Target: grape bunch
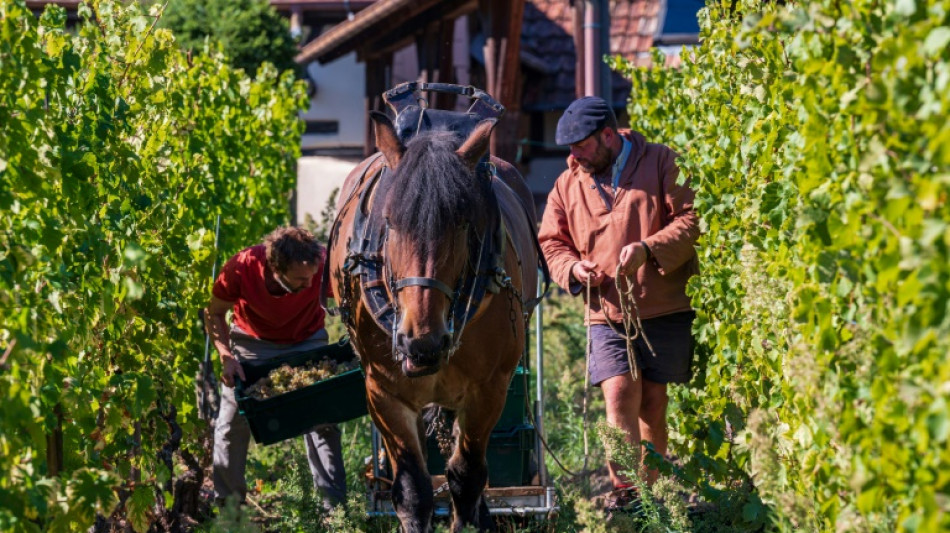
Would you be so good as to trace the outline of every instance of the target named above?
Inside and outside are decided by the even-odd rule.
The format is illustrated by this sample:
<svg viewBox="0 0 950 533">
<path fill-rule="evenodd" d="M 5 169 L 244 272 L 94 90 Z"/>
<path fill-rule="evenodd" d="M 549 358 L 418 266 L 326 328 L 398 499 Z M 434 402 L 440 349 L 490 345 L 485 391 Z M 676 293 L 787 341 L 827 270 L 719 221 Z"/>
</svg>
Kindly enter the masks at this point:
<svg viewBox="0 0 950 533">
<path fill-rule="evenodd" d="M 264 400 L 299 389 L 309 386 L 315 383 L 343 373 L 356 368 L 357 363 L 355 359 L 340 363 L 328 358 L 324 358 L 319 361 L 313 361 L 295 367 L 285 364 L 273 370 L 265 377 L 257 381 L 247 389 L 248 396 L 260 400 Z"/>
</svg>

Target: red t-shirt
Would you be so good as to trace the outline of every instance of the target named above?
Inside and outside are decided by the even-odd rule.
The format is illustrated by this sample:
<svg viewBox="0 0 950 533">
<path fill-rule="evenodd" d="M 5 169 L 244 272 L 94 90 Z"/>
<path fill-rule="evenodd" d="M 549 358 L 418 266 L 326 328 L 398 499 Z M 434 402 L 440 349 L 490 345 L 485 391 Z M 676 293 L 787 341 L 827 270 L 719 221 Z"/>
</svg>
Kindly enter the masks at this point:
<svg viewBox="0 0 950 533">
<path fill-rule="evenodd" d="M 258 338 L 280 344 L 291 344 L 303 341 L 324 327 L 325 312 L 320 303 L 319 296 L 323 266 L 322 257 L 310 287 L 299 293 L 291 293 L 275 296 L 268 291 L 264 280 L 273 275 L 266 262 L 265 246 L 261 244 L 246 249 L 233 256 L 224 266 L 213 287 L 213 295 L 222 300 L 235 303 L 233 317 L 234 323 L 244 331 Z"/>
</svg>

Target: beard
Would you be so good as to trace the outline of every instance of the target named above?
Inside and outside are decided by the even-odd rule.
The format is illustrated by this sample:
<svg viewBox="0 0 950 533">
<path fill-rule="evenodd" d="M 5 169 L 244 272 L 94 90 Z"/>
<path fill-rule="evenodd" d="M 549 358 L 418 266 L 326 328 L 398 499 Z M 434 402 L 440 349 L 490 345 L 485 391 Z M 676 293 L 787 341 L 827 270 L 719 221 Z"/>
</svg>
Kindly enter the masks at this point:
<svg viewBox="0 0 950 533">
<path fill-rule="evenodd" d="M 302 292 L 306 287 L 302 286 L 295 288 L 297 289 L 292 288 L 282 279 L 280 275 L 274 276 L 274 278 L 283 290 L 290 294 L 296 294 Z"/>
<path fill-rule="evenodd" d="M 610 150 L 598 136 L 597 141 L 597 147 L 594 154 L 591 159 L 577 158 L 575 160 L 585 172 L 595 175 L 603 173 L 609 169 L 612 163 Z"/>
</svg>

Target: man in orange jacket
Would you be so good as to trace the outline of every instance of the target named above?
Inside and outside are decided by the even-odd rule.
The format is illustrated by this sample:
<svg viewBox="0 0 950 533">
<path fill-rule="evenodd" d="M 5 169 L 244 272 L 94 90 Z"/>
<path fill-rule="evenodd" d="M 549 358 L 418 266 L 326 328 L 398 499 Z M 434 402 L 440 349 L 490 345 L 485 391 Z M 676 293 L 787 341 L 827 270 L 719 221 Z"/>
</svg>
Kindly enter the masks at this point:
<svg viewBox="0 0 950 533">
<path fill-rule="evenodd" d="M 561 174 L 549 195 L 538 237 L 556 283 L 573 294 L 586 293 L 585 284 L 591 285 L 590 320 L 591 353 L 588 370 L 592 383 L 604 391 L 608 423 L 626 432 L 628 443 L 637 444 L 643 439 L 651 443 L 657 452 L 666 454 L 668 435 L 667 426 L 668 384 L 689 382 L 693 347 L 691 327 L 694 316 L 685 288 L 688 278 L 698 271 L 694 246 L 699 235 L 698 218 L 692 207 L 694 195 L 687 182 L 678 184 L 677 154 L 666 146 L 647 142 L 639 132 L 618 129 L 615 115 L 603 98 L 585 97 L 571 103 L 558 123 L 556 143 L 570 146 L 568 169 Z M 634 341 L 634 353 L 628 355 L 616 276 L 617 269 L 634 284 L 634 295 L 651 352 L 642 335 Z M 616 464 L 607 462 L 615 491 L 613 505 L 624 505 L 636 497 L 629 479 L 620 473 Z M 635 380 L 628 362 L 632 356 L 639 370 Z M 645 480 L 651 484 L 656 478 L 656 471 L 647 471 Z"/>
</svg>

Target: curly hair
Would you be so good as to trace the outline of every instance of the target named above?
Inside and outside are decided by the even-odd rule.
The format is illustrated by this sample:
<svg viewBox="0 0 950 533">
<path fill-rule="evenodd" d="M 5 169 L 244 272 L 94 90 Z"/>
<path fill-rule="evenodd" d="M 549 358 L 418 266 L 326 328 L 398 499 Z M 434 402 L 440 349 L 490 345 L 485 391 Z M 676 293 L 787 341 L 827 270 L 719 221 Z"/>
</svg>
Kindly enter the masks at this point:
<svg viewBox="0 0 950 533">
<path fill-rule="evenodd" d="M 324 247 L 318 243 L 313 235 L 309 231 L 298 227 L 289 226 L 278 228 L 264 238 L 264 242 L 268 266 L 275 272 L 285 273 L 292 263 L 318 264 L 322 261 L 325 251 Z"/>
</svg>

